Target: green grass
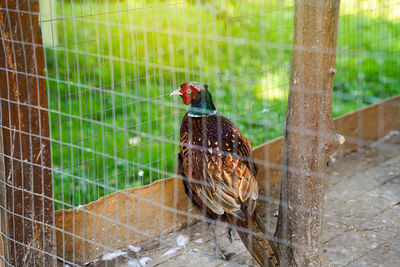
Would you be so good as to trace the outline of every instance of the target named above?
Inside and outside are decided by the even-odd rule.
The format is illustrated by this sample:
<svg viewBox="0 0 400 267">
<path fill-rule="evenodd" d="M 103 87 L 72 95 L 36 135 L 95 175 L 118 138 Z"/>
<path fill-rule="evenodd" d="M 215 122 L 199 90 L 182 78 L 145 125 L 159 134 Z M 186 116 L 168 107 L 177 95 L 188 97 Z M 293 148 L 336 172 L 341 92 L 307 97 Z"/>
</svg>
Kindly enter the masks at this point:
<svg viewBox="0 0 400 267">
<path fill-rule="evenodd" d="M 217 109 L 231 119 L 254 144 L 258 145 L 283 134 L 291 56 L 293 3 L 277 1 L 251 1 L 239 4 L 235 1 L 202 1 L 197 4 L 189 2 L 131 1 L 93 1 L 57 2 L 54 10 L 59 18 L 53 25 L 57 32 L 57 45 L 45 48 L 50 112 L 53 161 L 56 208 L 65 208 L 87 203 L 118 189 L 143 185 L 173 175 L 180 122 L 186 108 L 178 99 L 172 99 L 167 95 L 178 85 L 189 80 L 209 83 Z M 335 78 L 333 113 L 338 116 L 399 93 L 400 78 L 399 46 L 399 21 L 372 14 L 369 10 L 349 5 L 342 7 L 339 28 L 337 67 L 338 72 Z"/>
</svg>

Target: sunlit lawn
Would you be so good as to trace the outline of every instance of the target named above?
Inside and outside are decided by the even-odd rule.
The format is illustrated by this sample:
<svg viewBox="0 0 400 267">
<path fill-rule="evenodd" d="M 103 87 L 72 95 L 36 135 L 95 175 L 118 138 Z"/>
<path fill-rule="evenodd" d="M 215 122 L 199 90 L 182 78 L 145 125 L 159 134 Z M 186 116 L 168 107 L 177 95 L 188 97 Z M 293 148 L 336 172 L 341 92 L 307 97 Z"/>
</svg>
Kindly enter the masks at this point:
<svg viewBox="0 0 400 267">
<path fill-rule="evenodd" d="M 87 203 L 118 189 L 143 185 L 155 180 L 171 176 L 174 170 L 180 120 L 186 109 L 180 100 L 169 98 L 169 92 L 185 81 L 194 80 L 208 83 L 214 96 L 214 101 L 218 109 L 238 125 L 245 135 L 258 145 L 283 134 L 284 118 L 286 108 L 291 50 L 293 3 L 283 4 L 279 1 L 252 1 L 247 3 L 232 1 L 204 1 L 200 3 L 151 1 L 142 9 L 142 1 L 74 1 L 57 3 L 55 10 L 59 18 L 54 26 L 57 30 L 57 44 L 46 49 L 49 106 L 51 110 L 51 136 L 53 140 L 53 158 L 55 197 L 62 202 L 56 204 L 56 208 Z M 338 45 L 337 72 L 335 83 L 333 113 L 337 116 L 397 94 L 400 86 L 399 53 L 400 42 L 399 35 L 400 23 L 397 17 L 387 19 L 382 15 L 390 13 L 390 6 L 378 15 L 351 2 L 342 5 Z"/>
</svg>

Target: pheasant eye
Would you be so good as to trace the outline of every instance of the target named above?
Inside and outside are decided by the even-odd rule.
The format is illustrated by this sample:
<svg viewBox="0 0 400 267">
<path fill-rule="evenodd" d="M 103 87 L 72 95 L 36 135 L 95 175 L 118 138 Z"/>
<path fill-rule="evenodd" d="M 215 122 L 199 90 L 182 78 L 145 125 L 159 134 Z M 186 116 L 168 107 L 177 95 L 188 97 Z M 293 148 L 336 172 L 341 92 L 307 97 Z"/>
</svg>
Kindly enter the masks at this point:
<svg viewBox="0 0 400 267">
<path fill-rule="evenodd" d="M 191 94 L 192 93 L 191 89 L 188 88 L 186 91 L 187 94 Z"/>
</svg>

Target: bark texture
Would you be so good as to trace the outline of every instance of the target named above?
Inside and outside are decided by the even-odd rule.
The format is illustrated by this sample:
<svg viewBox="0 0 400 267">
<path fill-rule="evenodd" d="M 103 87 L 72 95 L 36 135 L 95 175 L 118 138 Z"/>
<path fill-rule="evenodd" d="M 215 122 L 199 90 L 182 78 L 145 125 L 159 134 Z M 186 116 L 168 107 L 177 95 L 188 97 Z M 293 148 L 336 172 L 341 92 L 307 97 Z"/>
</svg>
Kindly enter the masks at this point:
<svg viewBox="0 0 400 267">
<path fill-rule="evenodd" d="M 4 163 L 0 181 L 2 195 L 1 200 L 2 240 L 4 256 L 10 265 L 17 266 L 53 266 L 55 262 L 55 243 L 53 223 L 54 214 L 52 197 L 53 193 L 48 116 L 47 107 L 44 59 L 40 26 L 38 17 L 39 7 L 38 1 L 30 0 L 20 0 L 12 1 L 0 0 L 0 85 L 1 136 L 3 147 Z"/>
<path fill-rule="evenodd" d="M 335 133 L 332 117 L 332 95 L 335 66 L 339 4 L 339 0 L 299 0 L 295 2 L 293 53 L 291 65 L 289 101 L 286 117 L 286 124 L 281 192 L 281 200 L 276 235 L 281 262 L 281 266 L 321 266 L 320 256 L 323 198 L 324 194 L 323 179 L 330 151 L 345 140 Z"/>
</svg>

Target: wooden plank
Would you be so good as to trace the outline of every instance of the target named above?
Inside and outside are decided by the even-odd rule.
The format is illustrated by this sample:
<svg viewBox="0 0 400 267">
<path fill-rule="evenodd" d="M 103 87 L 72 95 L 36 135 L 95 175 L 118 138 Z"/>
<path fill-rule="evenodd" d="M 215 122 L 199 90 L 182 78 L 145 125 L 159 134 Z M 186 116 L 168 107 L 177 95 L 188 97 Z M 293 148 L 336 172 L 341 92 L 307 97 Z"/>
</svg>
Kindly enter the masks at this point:
<svg viewBox="0 0 400 267">
<path fill-rule="evenodd" d="M 157 181 L 147 186 L 122 190 L 118 192 L 101 198 L 82 207 L 68 210 L 59 210 L 55 212 L 56 237 L 57 241 L 57 255 L 68 260 L 78 263 L 83 263 L 98 257 L 110 249 L 125 248 L 129 245 L 141 243 L 168 233 L 181 230 L 191 223 L 202 218 L 200 214 L 191 205 L 186 196 L 180 179 L 174 177 Z M 378 104 L 372 105 L 352 113 L 336 118 L 334 122 L 338 133 L 344 136 L 347 140 L 335 154 L 340 156 L 383 137 L 392 131 L 400 131 L 400 95 Z M 281 176 L 282 147 L 283 137 L 279 137 L 265 144 L 255 147 L 253 153 L 259 167 L 257 178 L 261 189 L 275 186 L 280 182 Z M 363 139 L 359 140 L 361 134 Z"/>
<path fill-rule="evenodd" d="M 2 42 L 0 42 L 0 83 L 2 87 L 0 93 L 1 115 L 1 129 L 3 145 L 4 169 L 1 182 L 6 195 L 2 200 L 2 217 L 6 221 L 2 226 L 2 241 L 6 252 L 4 256 L 11 265 L 24 266 L 52 266 L 55 262 L 55 241 L 53 229 L 53 217 L 54 213 L 52 197 L 53 193 L 48 119 L 43 48 L 38 15 L 39 9 L 39 1 L 16 0 L 18 1 L 1 1 L 0 6 L 0 17 Z"/>
<path fill-rule="evenodd" d="M 387 135 L 392 131 L 400 131 L 400 95 L 392 98 L 377 104 L 371 105 L 360 110 L 339 117 L 334 120 L 334 124 L 337 131 L 346 138 L 346 142 L 339 148 L 335 155 L 341 156 L 360 147 L 368 145 L 372 142 Z"/>
<path fill-rule="evenodd" d="M 345 137 L 346 141 L 338 150 L 333 152 L 332 156 L 342 156 L 361 147 L 368 145 L 372 142 L 387 135 L 392 131 L 400 131 L 400 96 L 396 96 L 380 103 L 371 105 L 351 113 L 335 118 L 334 123 L 335 128 L 338 133 Z M 279 183 L 281 178 L 281 169 L 283 136 L 254 148 L 253 155 L 259 166 L 259 172 L 257 176 L 260 187 L 261 188 Z"/>
<path fill-rule="evenodd" d="M 201 216 L 186 197 L 182 181 L 177 178 L 169 178 L 163 180 L 159 180 L 149 185 L 137 188 L 126 189 L 101 198 L 80 208 L 67 210 L 57 210 L 55 218 L 57 245 L 57 254 L 61 257 L 80 264 L 93 259 L 106 252 L 111 248 L 119 248 L 153 239 L 165 234 L 182 229 L 191 223 L 201 218 Z"/>
</svg>

